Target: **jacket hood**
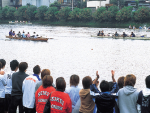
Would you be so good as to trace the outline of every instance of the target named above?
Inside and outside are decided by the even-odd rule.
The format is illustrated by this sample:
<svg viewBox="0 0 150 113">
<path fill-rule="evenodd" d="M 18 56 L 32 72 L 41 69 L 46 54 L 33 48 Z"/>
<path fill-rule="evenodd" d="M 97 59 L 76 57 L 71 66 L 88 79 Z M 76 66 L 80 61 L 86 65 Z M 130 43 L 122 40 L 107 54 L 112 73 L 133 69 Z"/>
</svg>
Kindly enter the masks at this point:
<svg viewBox="0 0 150 113">
<path fill-rule="evenodd" d="M 79 93 L 82 98 L 86 98 L 89 93 L 90 93 L 90 89 L 81 89 Z"/>
<path fill-rule="evenodd" d="M 135 92 L 137 89 L 132 86 L 125 86 L 123 89 L 124 93 L 127 95 L 129 95 Z"/>
<path fill-rule="evenodd" d="M 142 92 L 143 92 L 143 96 L 146 97 L 148 97 L 150 94 L 150 89 L 149 88 L 145 88 Z"/>
</svg>

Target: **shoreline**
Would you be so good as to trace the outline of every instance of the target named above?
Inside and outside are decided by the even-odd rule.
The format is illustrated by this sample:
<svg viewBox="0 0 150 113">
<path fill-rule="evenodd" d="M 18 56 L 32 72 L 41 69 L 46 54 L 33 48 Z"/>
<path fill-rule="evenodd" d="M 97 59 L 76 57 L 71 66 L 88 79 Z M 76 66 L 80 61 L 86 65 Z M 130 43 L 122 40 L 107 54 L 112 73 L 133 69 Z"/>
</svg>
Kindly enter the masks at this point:
<svg viewBox="0 0 150 113">
<path fill-rule="evenodd" d="M 66 26 L 81 27 L 87 27 L 102 28 L 128 28 L 130 24 L 132 26 L 136 25 L 134 26 L 137 28 L 140 26 L 144 26 L 146 25 L 147 27 L 150 26 L 150 23 L 141 23 L 129 22 L 123 23 L 113 22 L 115 23 L 109 22 L 101 22 L 103 23 L 92 21 L 87 22 L 73 21 L 67 21 L 69 22 L 61 21 L 56 21 L 52 22 L 48 21 L 44 21 L 34 20 L 36 21 L 31 21 L 32 25 L 34 24 L 37 25 L 37 24 L 41 25 L 56 26 Z M 7 22 L 12 20 L 0 20 L 0 24 L 10 24 Z M 12 24 L 11 24 L 9 25 L 14 25 Z"/>
</svg>

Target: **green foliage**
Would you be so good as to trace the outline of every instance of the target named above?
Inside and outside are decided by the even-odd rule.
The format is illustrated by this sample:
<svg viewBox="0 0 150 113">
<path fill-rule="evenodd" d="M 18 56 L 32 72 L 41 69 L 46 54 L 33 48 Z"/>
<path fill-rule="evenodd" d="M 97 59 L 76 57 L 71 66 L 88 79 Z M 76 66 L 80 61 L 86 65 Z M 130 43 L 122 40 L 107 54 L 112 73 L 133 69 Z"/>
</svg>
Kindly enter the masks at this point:
<svg viewBox="0 0 150 113">
<path fill-rule="evenodd" d="M 113 4 L 117 6 L 122 7 L 125 5 L 125 1 L 123 0 L 110 0 L 110 4 Z"/>
<path fill-rule="evenodd" d="M 50 7 L 57 7 L 59 11 L 61 8 L 61 4 L 59 2 L 55 1 L 54 3 L 50 4 Z"/>
<path fill-rule="evenodd" d="M 119 11 L 117 12 L 116 17 L 117 22 L 118 21 L 125 22 L 131 20 L 131 15 L 133 7 L 131 6 L 127 6 L 129 7 L 124 7 Z"/>
<path fill-rule="evenodd" d="M 48 9 L 48 7 L 46 6 L 40 6 L 37 10 L 37 12 L 35 16 L 36 17 L 40 20 L 44 20 L 45 14 Z"/>
<path fill-rule="evenodd" d="M 59 17 L 59 20 L 66 21 L 68 20 L 69 14 L 71 10 L 69 7 L 65 7 L 61 9 L 58 13 Z"/>
<path fill-rule="evenodd" d="M 86 7 L 87 2 L 86 1 L 82 2 L 78 1 L 76 7 L 79 8 L 86 8 L 87 6 Z"/>
<path fill-rule="evenodd" d="M 150 8 L 144 7 L 140 7 L 138 10 L 133 13 L 133 17 L 135 21 L 142 22 L 144 22 L 149 21 L 150 17 Z"/>
<path fill-rule="evenodd" d="M 45 19 L 48 20 L 53 21 L 57 19 L 56 16 L 58 9 L 57 7 L 51 7 L 49 8 L 48 9 L 48 10 L 45 14 Z"/>
<path fill-rule="evenodd" d="M 18 9 L 17 11 L 14 12 L 14 16 L 16 20 L 17 19 L 18 20 L 20 16 L 19 13 Z"/>
<path fill-rule="evenodd" d="M 2 18 L 4 19 L 8 19 L 7 14 L 7 13 L 9 9 L 9 8 L 10 7 L 6 6 L 2 8 Z"/>
<path fill-rule="evenodd" d="M 28 20 L 34 20 L 35 19 L 35 15 L 36 13 L 37 7 L 32 5 L 29 5 L 27 9 L 25 14 L 25 18 Z"/>
<path fill-rule="evenodd" d="M 93 15 L 94 20 L 99 21 L 101 22 L 102 20 L 102 15 L 101 15 L 105 10 L 106 12 L 106 8 L 105 7 L 101 7 L 96 10 L 96 11 Z"/>
<path fill-rule="evenodd" d="M 113 15 L 111 12 L 112 11 L 109 11 L 105 10 L 105 11 L 101 13 L 101 21 L 104 22 L 108 22 L 112 21 Z"/>
<path fill-rule="evenodd" d="M 16 8 L 12 7 L 10 7 L 7 12 L 7 17 L 11 20 L 15 19 L 14 14 L 14 13 L 16 10 Z"/>
<path fill-rule="evenodd" d="M 3 16 L 2 15 L 2 11 L 0 6 L 0 18 L 1 20 Z"/>
<path fill-rule="evenodd" d="M 111 13 L 111 20 L 114 21 L 115 21 L 116 16 L 118 9 L 119 8 L 115 5 L 114 5 L 110 7 L 109 6 L 108 11 L 112 12 Z M 108 13 L 107 12 L 107 14 L 108 14 Z M 110 20 L 109 19 L 109 21 L 110 21 Z"/>
<path fill-rule="evenodd" d="M 81 9 L 79 8 L 74 8 L 74 10 L 70 12 L 69 16 L 69 20 L 71 20 L 78 21 L 79 19 L 79 14 Z"/>
<path fill-rule="evenodd" d="M 92 12 L 90 8 L 83 8 L 85 9 L 81 9 L 79 13 L 79 19 L 82 21 L 90 21 L 92 18 Z"/>
<path fill-rule="evenodd" d="M 18 16 L 20 20 L 26 20 L 26 15 L 25 17 L 26 14 L 27 6 L 21 6 L 23 7 L 19 7 L 17 12 L 15 12 L 16 19 Z"/>
</svg>

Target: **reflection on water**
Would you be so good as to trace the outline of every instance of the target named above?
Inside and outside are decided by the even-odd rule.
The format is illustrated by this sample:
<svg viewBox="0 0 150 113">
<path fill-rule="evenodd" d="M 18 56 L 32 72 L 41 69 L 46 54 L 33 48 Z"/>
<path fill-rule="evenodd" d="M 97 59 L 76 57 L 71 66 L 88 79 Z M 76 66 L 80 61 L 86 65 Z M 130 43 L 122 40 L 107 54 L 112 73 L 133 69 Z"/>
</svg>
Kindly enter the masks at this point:
<svg viewBox="0 0 150 113">
<path fill-rule="evenodd" d="M 117 80 L 119 76 L 124 76 L 131 73 L 137 75 L 137 81 L 136 86 L 139 90 L 146 86 L 144 81 L 145 77 L 150 74 L 150 57 L 149 59 L 150 53 L 150 41 L 134 40 L 135 41 L 129 40 L 124 40 L 118 39 L 120 40 L 110 39 L 102 39 L 91 37 L 91 35 L 95 35 L 100 30 L 104 30 L 104 33 L 111 33 L 117 31 L 122 34 L 123 30 L 129 34 L 132 30 L 112 28 L 107 28 L 103 29 L 101 28 L 75 27 L 68 27 L 33 25 L 0 25 L 0 58 L 4 58 L 7 62 L 6 71 L 9 71 L 9 62 L 14 59 L 16 59 L 20 62 L 24 61 L 28 62 L 29 67 L 27 71 L 28 74 L 33 74 L 32 70 L 35 65 L 40 65 L 42 69 L 47 68 L 51 70 L 51 74 L 54 78 L 54 82 L 57 77 L 61 76 L 65 77 L 66 82 L 69 87 L 69 79 L 70 75 L 74 74 L 78 74 L 80 77 L 80 86 L 82 86 L 81 80 L 85 76 L 90 75 L 94 79 L 96 70 L 98 70 L 100 75 L 100 80 L 106 79 L 107 80 L 111 80 L 111 76 L 110 72 L 113 68 L 116 72 L 115 75 Z M 55 38 L 47 42 L 43 42 L 23 41 L 18 40 L 6 41 L 4 36 L 7 35 L 10 29 L 12 29 L 17 32 L 22 31 L 33 33 L 34 31 L 44 37 Z M 150 34 L 144 31 L 139 31 L 135 30 L 135 34 L 145 34 L 149 35 Z"/>
</svg>

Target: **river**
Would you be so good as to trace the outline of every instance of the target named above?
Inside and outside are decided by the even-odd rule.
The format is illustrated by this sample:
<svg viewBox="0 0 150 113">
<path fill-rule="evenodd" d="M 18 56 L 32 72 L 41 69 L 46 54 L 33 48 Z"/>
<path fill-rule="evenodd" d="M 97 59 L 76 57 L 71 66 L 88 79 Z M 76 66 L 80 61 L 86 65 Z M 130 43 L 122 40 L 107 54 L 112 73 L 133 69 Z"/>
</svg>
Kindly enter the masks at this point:
<svg viewBox="0 0 150 113">
<path fill-rule="evenodd" d="M 107 39 L 100 39 L 95 37 L 91 37 L 91 35 L 96 35 L 99 30 L 104 30 L 104 33 L 113 33 L 117 30 L 119 34 L 125 31 L 129 34 L 131 31 L 126 29 L 116 28 L 101 28 L 79 27 L 71 27 L 57 26 L 35 25 L 18 25 L 0 24 L 0 58 L 4 58 L 6 61 L 6 69 L 5 67 L 6 72 L 10 72 L 9 63 L 11 60 L 16 59 L 20 62 L 27 62 L 28 64 L 27 74 L 31 75 L 33 72 L 33 67 L 38 64 L 43 69 L 47 68 L 51 70 L 51 74 L 54 79 L 54 84 L 56 79 L 56 78 L 61 76 L 65 78 L 68 88 L 69 86 L 69 79 L 72 74 L 76 74 L 80 76 L 80 81 L 79 86 L 82 86 L 82 77 L 90 75 L 94 80 L 96 71 L 98 70 L 100 75 L 100 81 L 104 79 L 110 81 L 111 81 L 111 70 L 115 70 L 115 75 L 116 81 L 120 76 L 124 76 L 128 74 L 134 74 L 137 78 L 136 86 L 140 91 L 145 85 L 145 77 L 150 74 L 150 41 L 137 40 Z M 9 41 L 5 39 L 5 35 L 7 35 L 11 28 L 18 33 L 18 31 L 23 31 L 33 33 L 34 31 L 38 34 L 44 37 L 53 38 L 46 42 L 37 42 L 29 41 L 13 40 Z M 145 34 L 149 35 L 149 33 L 142 31 L 135 31 L 135 34 Z"/>
</svg>

